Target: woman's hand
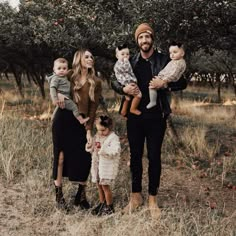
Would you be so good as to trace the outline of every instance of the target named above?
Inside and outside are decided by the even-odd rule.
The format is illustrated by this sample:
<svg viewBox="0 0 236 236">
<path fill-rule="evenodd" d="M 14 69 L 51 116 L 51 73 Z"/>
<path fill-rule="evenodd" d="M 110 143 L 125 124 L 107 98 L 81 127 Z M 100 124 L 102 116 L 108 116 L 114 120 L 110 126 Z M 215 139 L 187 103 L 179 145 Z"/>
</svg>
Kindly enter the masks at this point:
<svg viewBox="0 0 236 236">
<path fill-rule="evenodd" d="M 58 106 L 59 100 L 53 100 L 53 105 Z"/>
<path fill-rule="evenodd" d="M 150 81 L 149 86 L 149 88 L 154 89 L 159 89 L 167 86 L 167 82 L 164 80 L 162 80 L 156 76 Z"/>
<path fill-rule="evenodd" d="M 139 92 L 139 90 L 137 84 L 133 83 L 131 83 L 127 85 L 123 88 L 124 93 L 126 93 L 126 94 L 134 96 L 138 94 Z"/>
<path fill-rule="evenodd" d="M 87 130 L 86 137 L 88 145 L 92 145 L 92 137 L 91 130 Z"/>
<path fill-rule="evenodd" d="M 67 97 L 64 95 L 60 93 L 58 93 L 57 96 L 58 96 L 57 105 L 62 109 L 66 108 L 65 107 L 65 102 L 64 101 Z"/>
</svg>

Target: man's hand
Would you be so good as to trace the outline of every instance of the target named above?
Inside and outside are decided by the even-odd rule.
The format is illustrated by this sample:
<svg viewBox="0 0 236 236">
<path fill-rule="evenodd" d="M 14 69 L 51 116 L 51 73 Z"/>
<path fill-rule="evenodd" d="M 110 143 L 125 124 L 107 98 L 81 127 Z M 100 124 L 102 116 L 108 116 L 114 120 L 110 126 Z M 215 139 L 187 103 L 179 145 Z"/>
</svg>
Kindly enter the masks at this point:
<svg viewBox="0 0 236 236">
<path fill-rule="evenodd" d="M 154 89 L 159 89 L 167 86 L 167 82 L 164 80 L 162 80 L 156 76 L 150 81 L 149 86 L 149 88 Z"/>
<path fill-rule="evenodd" d="M 139 88 L 138 90 L 137 84 L 133 83 L 131 83 L 127 85 L 123 88 L 124 93 L 126 93 L 126 94 L 134 96 L 138 94 L 139 92 Z"/>
</svg>

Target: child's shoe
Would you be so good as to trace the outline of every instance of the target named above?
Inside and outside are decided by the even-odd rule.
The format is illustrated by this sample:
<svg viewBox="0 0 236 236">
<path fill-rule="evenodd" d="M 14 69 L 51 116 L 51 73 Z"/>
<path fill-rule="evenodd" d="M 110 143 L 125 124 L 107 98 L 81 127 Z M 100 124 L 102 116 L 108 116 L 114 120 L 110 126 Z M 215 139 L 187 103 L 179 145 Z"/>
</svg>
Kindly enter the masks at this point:
<svg viewBox="0 0 236 236">
<path fill-rule="evenodd" d="M 113 205 L 113 204 L 109 205 L 105 205 L 102 211 L 102 214 L 100 214 L 104 216 L 105 215 L 110 215 L 114 213 L 115 211 Z"/>
<path fill-rule="evenodd" d="M 93 216 L 94 215 L 101 216 L 102 214 L 102 212 L 104 208 L 106 205 L 106 204 L 104 201 L 103 203 L 99 203 L 96 207 L 93 208 L 91 212 Z"/>
</svg>

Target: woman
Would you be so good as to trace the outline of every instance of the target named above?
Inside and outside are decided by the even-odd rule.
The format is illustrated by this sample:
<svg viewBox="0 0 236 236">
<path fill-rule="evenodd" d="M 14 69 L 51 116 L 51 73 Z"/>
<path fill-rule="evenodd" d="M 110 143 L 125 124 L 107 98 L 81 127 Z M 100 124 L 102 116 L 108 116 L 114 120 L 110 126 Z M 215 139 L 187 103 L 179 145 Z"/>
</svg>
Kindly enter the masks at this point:
<svg viewBox="0 0 236 236">
<path fill-rule="evenodd" d="M 74 205 L 78 206 L 79 204 L 82 209 L 88 209 L 90 206 L 86 199 L 85 188 L 87 179 L 90 172 L 91 162 L 91 157 L 90 153 L 86 152 L 85 147 L 86 142 L 92 142 L 92 137 L 91 132 L 95 118 L 96 112 L 99 102 L 99 98 L 101 95 L 101 81 L 95 76 L 94 63 L 94 59 L 92 53 L 88 49 L 84 50 L 78 50 L 74 55 L 72 66 L 72 70 L 69 70 L 68 77 L 71 82 L 71 89 L 74 100 L 78 106 L 79 112 L 90 118 L 85 126 L 80 124 L 71 111 L 64 109 L 64 101 L 65 97 L 59 93 L 59 100 L 57 105 L 61 108 L 56 113 L 53 122 L 52 129 L 54 152 L 53 175 L 56 193 L 56 202 L 60 208 L 66 208 L 66 205 L 62 190 L 62 177 L 67 177 L 71 181 L 75 181 L 79 183 L 78 191 L 75 197 Z"/>
</svg>

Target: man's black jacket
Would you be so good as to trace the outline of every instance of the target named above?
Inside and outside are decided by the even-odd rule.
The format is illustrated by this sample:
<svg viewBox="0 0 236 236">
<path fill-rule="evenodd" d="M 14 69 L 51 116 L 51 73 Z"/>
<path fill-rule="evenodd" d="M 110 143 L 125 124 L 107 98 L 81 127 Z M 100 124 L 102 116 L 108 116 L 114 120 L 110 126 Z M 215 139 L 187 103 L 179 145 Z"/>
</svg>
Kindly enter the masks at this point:
<svg viewBox="0 0 236 236">
<path fill-rule="evenodd" d="M 162 110 L 162 115 L 164 116 L 168 116 L 171 112 L 168 96 L 170 95 L 170 91 L 177 91 L 185 89 L 187 86 L 187 80 L 182 76 L 178 81 L 174 82 L 168 83 L 168 87 L 166 89 L 162 89 L 158 90 L 159 96 L 160 105 Z M 166 65 L 170 60 L 171 59 L 167 56 L 154 50 L 154 52 L 150 58 L 147 60 L 149 60 L 151 64 L 151 68 L 153 76 L 156 76 Z M 122 95 L 125 95 L 124 91 L 123 93 L 123 88 L 124 86 L 120 84 L 117 80 L 114 75 L 111 78 L 111 85 L 114 90 L 118 93 Z M 131 62 L 130 60 L 133 69 L 134 69 L 140 57 L 140 53 L 139 53 L 132 57 Z M 124 102 L 122 102 L 121 107 L 123 103 Z"/>
</svg>

